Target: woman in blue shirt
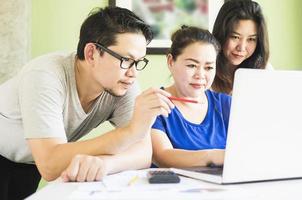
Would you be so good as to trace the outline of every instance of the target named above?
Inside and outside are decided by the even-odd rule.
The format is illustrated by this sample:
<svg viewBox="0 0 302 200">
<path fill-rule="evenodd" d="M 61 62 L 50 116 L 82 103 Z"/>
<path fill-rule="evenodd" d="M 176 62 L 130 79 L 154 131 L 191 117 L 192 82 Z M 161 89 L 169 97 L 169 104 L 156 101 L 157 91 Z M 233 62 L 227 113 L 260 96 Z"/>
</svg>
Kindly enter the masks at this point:
<svg viewBox="0 0 302 200">
<path fill-rule="evenodd" d="M 194 103 L 170 100 L 176 105 L 168 117 L 158 116 L 152 127 L 151 133 L 153 148 L 153 161 L 155 165 L 162 167 L 182 167 L 205 166 L 211 164 L 222 165 L 224 158 L 224 152 L 226 141 L 229 115 L 231 98 L 227 95 L 222 93 L 217 93 L 210 90 L 212 84 L 216 73 L 216 58 L 221 46 L 210 32 L 196 27 L 190 27 L 184 26 L 172 35 L 172 44 L 167 59 L 168 67 L 172 75 L 174 82 L 171 86 L 162 88 L 173 96 L 193 100 L 199 103 Z"/>
</svg>

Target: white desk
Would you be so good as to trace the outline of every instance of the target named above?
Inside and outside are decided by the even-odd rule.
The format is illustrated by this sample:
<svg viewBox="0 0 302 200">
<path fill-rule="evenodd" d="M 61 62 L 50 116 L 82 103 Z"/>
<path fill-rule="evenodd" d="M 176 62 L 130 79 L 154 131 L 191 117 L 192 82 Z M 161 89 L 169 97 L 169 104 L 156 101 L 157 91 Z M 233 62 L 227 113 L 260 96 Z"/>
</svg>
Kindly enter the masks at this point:
<svg viewBox="0 0 302 200">
<path fill-rule="evenodd" d="M 113 199 L 129 199 L 133 200 L 137 199 L 142 200 L 157 200 L 155 199 L 166 200 L 213 199 L 217 200 L 224 199 L 222 200 L 236 199 L 245 200 L 249 199 L 256 200 L 274 200 L 282 199 L 287 200 L 302 199 L 302 180 L 274 181 L 267 182 L 251 183 L 228 185 L 218 185 L 192 179 L 181 177 L 181 183 L 177 184 L 148 184 L 146 176 L 146 170 L 141 170 L 137 171 L 130 171 L 110 176 L 107 177 L 106 182 L 81 183 L 62 183 L 60 180 L 49 184 L 28 198 L 28 200 L 48 200 L 58 199 L 62 200 L 69 199 L 104 199 L 108 200 Z M 130 186 L 125 185 L 125 180 L 134 175 L 132 174 L 138 174 L 140 178 L 138 182 Z"/>
</svg>

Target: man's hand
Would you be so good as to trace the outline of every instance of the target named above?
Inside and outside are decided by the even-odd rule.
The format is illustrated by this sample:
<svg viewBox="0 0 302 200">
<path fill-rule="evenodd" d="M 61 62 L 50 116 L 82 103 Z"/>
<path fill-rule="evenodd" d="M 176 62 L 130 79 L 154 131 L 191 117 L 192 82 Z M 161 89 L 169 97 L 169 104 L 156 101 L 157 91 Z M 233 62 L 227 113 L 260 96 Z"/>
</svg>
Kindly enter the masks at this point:
<svg viewBox="0 0 302 200">
<path fill-rule="evenodd" d="M 157 116 L 162 115 L 167 117 L 171 111 L 175 106 L 174 105 L 168 98 L 170 95 L 169 93 L 161 89 L 155 88 L 151 88 L 143 92 L 136 98 L 134 110 L 133 117 L 131 121 L 131 125 L 133 132 L 148 133 Z M 146 135 L 142 135 L 143 137 Z"/>
<path fill-rule="evenodd" d="M 102 158 L 94 156 L 84 155 L 76 155 L 72 160 L 68 167 L 62 172 L 61 177 L 62 178 L 64 182 L 75 181 L 79 182 L 83 182 L 87 181 L 88 182 L 97 181 L 101 180 L 104 176 L 106 176 L 108 172 L 106 166 L 105 160 Z"/>
</svg>

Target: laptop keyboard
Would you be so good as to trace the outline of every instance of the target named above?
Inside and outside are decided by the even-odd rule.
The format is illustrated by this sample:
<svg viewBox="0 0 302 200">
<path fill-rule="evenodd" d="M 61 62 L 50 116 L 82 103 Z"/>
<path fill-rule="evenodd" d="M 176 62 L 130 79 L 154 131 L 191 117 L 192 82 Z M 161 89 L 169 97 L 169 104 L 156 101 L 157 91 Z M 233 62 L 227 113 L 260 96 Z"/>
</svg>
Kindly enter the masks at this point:
<svg viewBox="0 0 302 200">
<path fill-rule="evenodd" d="M 197 172 L 199 172 L 215 175 L 222 175 L 223 169 L 224 168 L 213 168 L 209 169 L 197 170 Z"/>
<path fill-rule="evenodd" d="M 208 167 L 198 167 L 186 168 L 189 170 L 201 173 L 204 173 L 214 175 L 220 175 L 221 177 L 223 170 L 223 166 L 210 166 Z"/>
</svg>

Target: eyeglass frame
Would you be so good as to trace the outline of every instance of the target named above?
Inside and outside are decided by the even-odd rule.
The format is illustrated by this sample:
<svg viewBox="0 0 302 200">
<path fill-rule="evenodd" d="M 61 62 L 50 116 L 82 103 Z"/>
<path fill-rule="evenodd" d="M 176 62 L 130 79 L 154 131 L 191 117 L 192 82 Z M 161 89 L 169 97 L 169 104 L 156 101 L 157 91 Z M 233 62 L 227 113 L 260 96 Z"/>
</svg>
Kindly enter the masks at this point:
<svg viewBox="0 0 302 200">
<path fill-rule="evenodd" d="M 142 71 L 147 65 L 149 61 L 148 59 L 144 58 L 141 60 L 137 60 L 137 61 L 131 58 L 126 57 L 122 56 L 119 54 L 108 48 L 101 44 L 97 42 L 93 42 L 96 46 L 96 47 L 101 49 L 102 50 L 106 52 L 112 56 L 120 60 L 120 68 L 123 69 L 129 69 L 135 65 L 135 69 L 138 71 Z M 122 67 L 123 61 L 128 61 L 130 60 L 134 61 L 132 63 L 129 67 L 126 67 L 128 68 Z M 139 69 L 137 68 L 137 64 L 142 61 L 146 63 L 145 64 L 143 68 Z"/>
</svg>

